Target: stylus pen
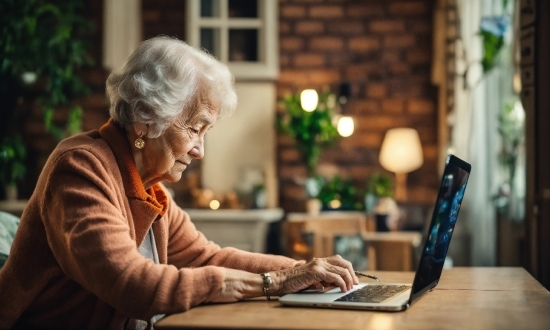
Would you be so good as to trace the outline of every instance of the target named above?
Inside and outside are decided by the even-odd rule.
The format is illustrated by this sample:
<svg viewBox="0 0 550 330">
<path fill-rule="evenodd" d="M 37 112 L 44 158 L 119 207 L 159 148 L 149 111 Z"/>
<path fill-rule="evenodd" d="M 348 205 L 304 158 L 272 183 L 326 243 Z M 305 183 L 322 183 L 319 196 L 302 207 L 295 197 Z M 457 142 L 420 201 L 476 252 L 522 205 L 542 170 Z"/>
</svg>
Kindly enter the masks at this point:
<svg viewBox="0 0 550 330">
<path fill-rule="evenodd" d="M 367 274 L 362 272 L 356 271 L 354 271 L 356 275 L 361 276 L 367 277 L 373 279 L 374 279 L 379 282 L 380 282 L 379 278 L 375 276 Z"/>
</svg>

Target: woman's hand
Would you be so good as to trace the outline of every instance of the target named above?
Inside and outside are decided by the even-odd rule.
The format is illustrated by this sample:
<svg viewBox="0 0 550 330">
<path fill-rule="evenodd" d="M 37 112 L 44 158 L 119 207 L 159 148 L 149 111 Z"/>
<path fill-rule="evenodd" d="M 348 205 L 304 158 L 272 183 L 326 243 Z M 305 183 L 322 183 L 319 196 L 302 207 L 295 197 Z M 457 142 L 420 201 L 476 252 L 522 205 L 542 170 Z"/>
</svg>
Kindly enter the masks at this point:
<svg viewBox="0 0 550 330">
<path fill-rule="evenodd" d="M 273 281 L 272 288 L 272 295 L 278 295 L 285 294 L 299 291 L 314 286 L 322 285 L 323 286 L 335 286 L 340 288 L 342 292 L 346 292 L 352 288 L 354 284 L 358 284 L 359 280 L 355 274 L 351 263 L 337 255 L 325 258 L 315 258 L 309 263 L 297 267 L 274 272 L 271 272 Z"/>
<path fill-rule="evenodd" d="M 299 291 L 314 286 L 333 286 L 340 287 L 342 292 L 346 292 L 359 282 L 357 277 L 350 262 L 337 255 L 325 258 L 315 258 L 310 262 L 300 266 L 283 270 L 270 272 L 273 281 L 270 287 L 270 294 L 275 296 Z M 214 298 L 211 302 L 233 302 L 247 298 L 257 297 L 263 295 L 263 279 L 259 274 L 255 274 L 240 270 L 225 268 L 225 279 L 223 287 L 218 296 Z"/>
</svg>

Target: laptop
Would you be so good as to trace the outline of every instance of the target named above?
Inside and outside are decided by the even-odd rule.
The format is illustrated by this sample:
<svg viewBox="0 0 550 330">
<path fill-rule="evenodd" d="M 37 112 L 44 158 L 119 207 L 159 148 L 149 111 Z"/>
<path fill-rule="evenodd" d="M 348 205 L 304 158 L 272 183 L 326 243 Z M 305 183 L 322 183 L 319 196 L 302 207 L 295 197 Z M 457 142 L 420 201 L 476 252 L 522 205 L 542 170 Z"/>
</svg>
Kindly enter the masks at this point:
<svg viewBox="0 0 550 330">
<path fill-rule="evenodd" d="M 413 283 L 360 283 L 347 292 L 343 294 L 338 287 L 325 291 L 306 290 L 301 292 L 285 295 L 279 298 L 281 305 L 297 306 L 388 311 L 401 311 L 406 309 L 438 284 L 447 254 L 451 238 L 465 191 L 471 169 L 471 165 L 453 155 L 448 155 L 433 213 Z"/>
</svg>

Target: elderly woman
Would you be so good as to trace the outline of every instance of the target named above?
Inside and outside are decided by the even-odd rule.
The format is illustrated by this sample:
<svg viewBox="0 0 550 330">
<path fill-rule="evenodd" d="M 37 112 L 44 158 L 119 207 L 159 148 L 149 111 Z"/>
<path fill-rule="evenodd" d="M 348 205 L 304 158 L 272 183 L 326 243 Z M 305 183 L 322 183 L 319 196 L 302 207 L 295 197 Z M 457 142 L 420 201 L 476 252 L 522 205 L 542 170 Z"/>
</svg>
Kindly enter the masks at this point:
<svg viewBox="0 0 550 330">
<path fill-rule="evenodd" d="M 206 302 L 232 302 L 248 298 L 294 292 L 318 284 L 339 286 L 343 292 L 349 290 L 358 280 L 350 263 L 337 256 L 314 260 L 308 263 L 279 256 L 251 253 L 231 248 L 221 248 L 196 230 L 188 215 L 175 204 L 160 182 L 165 181 L 176 182 L 193 159 L 203 158 L 205 135 L 219 117 L 229 114 L 235 109 L 237 100 L 232 77 L 227 67 L 209 55 L 175 39 L 160 37 L 144 41 L 129 58 L 123 69 L 110 75 L 107 82 L 111 119 L 100 129 L 69 138 L 61 142 L 48 159 L 24 213 L 6 265 L 0 272 L 0 327 L 135 328 L 146 326 L 159 315 L 184 311 Z"/>
</svg>

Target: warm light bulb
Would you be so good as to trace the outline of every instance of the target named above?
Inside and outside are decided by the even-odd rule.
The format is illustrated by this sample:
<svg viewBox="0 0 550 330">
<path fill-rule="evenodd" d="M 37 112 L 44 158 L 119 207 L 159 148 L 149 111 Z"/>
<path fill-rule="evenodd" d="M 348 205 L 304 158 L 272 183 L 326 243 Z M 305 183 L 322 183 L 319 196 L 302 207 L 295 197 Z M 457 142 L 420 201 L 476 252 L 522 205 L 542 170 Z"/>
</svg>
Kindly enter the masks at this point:
<svg viewBox="0 0 550 330">
<path fill-rule="evenodd" d="M 335 209 L 336 209 L 340 208 L 342 204 L 340 200 L 333 200 L 329 202 L 329 204 L 330 208 Z"/>
<path fill-rule="evenodd" d="M 220 202 L 217 200 L 212 200 L 209 205 L 212 210 L 217 210 L 220 206 Z"/>
<path fill-rule="evenodd" d="M 348 137 L 352 135 L 354 131 L 354 122 L 352 117 L 348 116 L 343 116 L 338 120 L 337 129 L 339 134 L 343 137 Z"/>
<path fill-rule="evenodd" d="M 304 111 L 311 112 L 313 111 L 317 108 L 318 100 L 318 95 L 316 91 L 312 89 L 306 89 L 301 92 L 300 99 L 301 105 Z"/>
</svg>

